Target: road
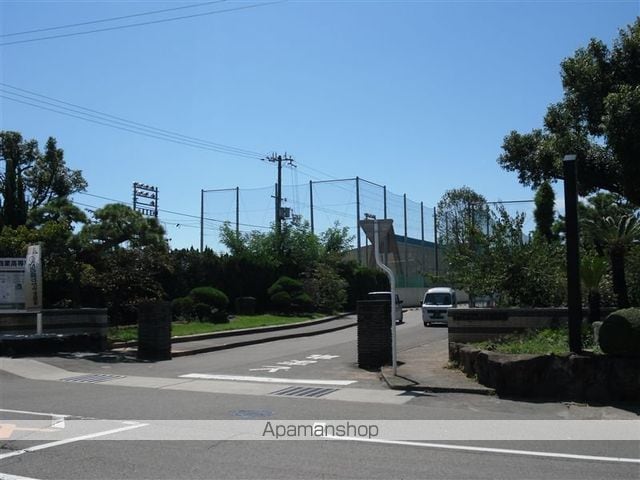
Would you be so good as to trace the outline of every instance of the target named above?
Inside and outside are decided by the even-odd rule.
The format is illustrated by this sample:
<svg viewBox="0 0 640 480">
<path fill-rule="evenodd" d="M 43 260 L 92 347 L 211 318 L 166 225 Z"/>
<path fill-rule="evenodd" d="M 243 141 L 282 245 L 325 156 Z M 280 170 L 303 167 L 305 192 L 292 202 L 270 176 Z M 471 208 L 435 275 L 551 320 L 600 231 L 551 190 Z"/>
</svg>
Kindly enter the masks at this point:
<svg viewBox="0 0 640 480">
<path fill-rule="evenodd" d="M 70 355 L 29 360 L 0 359 L 0 423 L 15 425 L 15 430 L 0 448 L 0 478 L 24 477 L 42 479 L 174 478 L 185 479 L 224 478 L 545 478 L 565 479 L 640 478 L 640 443 L 622 436 L 605 441 L 600 439 L 573 441 L 559 440 L 570 420 L 599 420 L 598 427 L 606 432 L 613 420 L 637 420 L 637 412 L 629 408 L 597 407 L 564 403 L 535 403 L 464 394 L 432 394 L 391 391 L 379 380 L 377 373 L 356 368 L 356 332 L 354 328 L 319 336 L 267 343 L 154 363 L 131 361 L 115 356 Z M 399 438 L 350 436 L 349 440 L 330 438 L 307 440 L 273 440 L 269 434 L 252 441 L 245 437 L 255 430 L 264 434 L 266 427 L 284 425 L 288 420 L 303 424 L 362 421 L 389 433 L 388 425 L 400 428 Z M 446 341 L 446 329 L 422 327 L 417 310 L 406 313 L 407 324 L 398 327 L 399 349 Z M 506 420 L 514 425 L 523 420 L 552 421 L 538 440 L 510 440 L 491 428 Z M 454 439 L 427 431 L 443 419 L 448 426 L 472 426 L 484 421 L 483 439 Z M 25 429 L 26 423 L 51 419 L 65 418 L 64 427 Z M 248 425 L 246 433 L 233 433 L 237 425 Z M 291 396 L 300 391 L 316 396 Z"/>
</svg>

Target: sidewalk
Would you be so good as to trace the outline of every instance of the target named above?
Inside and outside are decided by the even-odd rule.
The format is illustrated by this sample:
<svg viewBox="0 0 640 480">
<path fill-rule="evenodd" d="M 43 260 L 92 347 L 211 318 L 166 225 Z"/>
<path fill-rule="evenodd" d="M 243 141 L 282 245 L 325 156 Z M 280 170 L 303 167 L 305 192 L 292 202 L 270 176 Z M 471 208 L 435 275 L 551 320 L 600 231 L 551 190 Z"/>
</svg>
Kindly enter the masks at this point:
<svg viewBox="0 0 640 480">
<path fill-rule="evenodd" d="M 173 358 L 198 354 L 244 346 L 295 338 L 324 334 L 352 327 L 357 325 L 357 320 L 354 314 L 346 314 L 338 316 L 325 318 L 302 323 L 237 330 L 233 330 L 183 337 L 173 337 L 171 351 Z M 132 342 L 126 345 L 122 344 L 117 345 L 111 351 L 126 354 L 137 354 L 137 342 Z"/>
<path fill-rule="evenodd" d="M 495 391 L 478 383 L 474 379 L 467 377 L 461 370 L 448 366 L 448 339 L 405 350 L 398 351 L 397 375 L 394 377 L 392 367 L 383 367 L 381 373 L 383 379 L 391 389 L 399 390 L 450 393 L 467 393 L 493 395 Z"/>
<path fill-rule="evenodd" d="M 494 390 L 479 384 L 473 379 L 468 377 L 460 370 L 448 366 L 448 340 L 444 339 L 415 347 L 398 351 L 398 369 L 395 377 L 390 366 L 381 368 L 380 376 L 390 389 L 396 390 L 450 393 L 468 393 L 490 395 L 495 394 Z M 334 317 L 329 317 L 298 324 L 264 327 L 242 330 L 236 330 L 174 338 L 172 342 L 172 357 L 174 358 L 275 341 L 323 334 L 357 326 L 357 316 L 352 313 Z M 137 348 L 135 342 L 112 349 L 113 352 L 135 356 Z"/>
</svg>

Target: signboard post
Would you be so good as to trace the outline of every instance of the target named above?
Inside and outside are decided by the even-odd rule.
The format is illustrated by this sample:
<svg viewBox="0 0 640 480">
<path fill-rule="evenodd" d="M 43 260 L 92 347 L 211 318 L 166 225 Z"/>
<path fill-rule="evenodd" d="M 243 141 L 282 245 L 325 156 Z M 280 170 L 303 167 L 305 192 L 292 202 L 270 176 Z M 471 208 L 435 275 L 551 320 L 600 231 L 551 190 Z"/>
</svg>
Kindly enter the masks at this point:
<svg viewBox="0 0 640 480">
<path fill-rule="evenodd" d="M 35 311 L 37 316 L 37 334 L 42 334 L 42 246 L 40 244 L 28 246 L 25 270 L 25 306 L 27 311 Z"/>
</svg>

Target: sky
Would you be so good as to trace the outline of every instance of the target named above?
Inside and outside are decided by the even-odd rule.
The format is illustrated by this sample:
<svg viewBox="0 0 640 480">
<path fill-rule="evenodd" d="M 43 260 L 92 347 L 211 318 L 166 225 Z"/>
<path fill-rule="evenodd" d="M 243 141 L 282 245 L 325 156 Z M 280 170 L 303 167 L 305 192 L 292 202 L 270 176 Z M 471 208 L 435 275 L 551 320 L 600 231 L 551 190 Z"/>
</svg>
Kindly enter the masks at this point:
<svg viewBox="0 0 640 480">
<path fill-rule="evenodd" d="M 297 167 L 283 169 L 285 205 L 309 221 L 309 181 L 361 178 L 387 188 L 389 211 L 397 232 L 403 225 L 403 194 L 408 198 L 409 236 L 420 238 L 420 202 L 426 217 L 447 190 L 467 185 L 491 201 L 532 200 L 534 192 L 518 183 L 516 174 L 502 170 L 497 163 L 503 139 L 513 129 L 524 133 L 541 126 L 547 107 L 563 98 L 559 64 L 594 37 L 611 44 L 620 30 L 640 16 L 640 1 L 241 1 L 196 2 L 74 1 L 0 1 L 0 129 L 18 131 L 43 146 L 49 136 L 55 137 L 69 167 L 81 170 L 88 183 L 87 192 L 73 196 L 79 206 L 91 210 L 114 201 L 131 202 L 133 181 L 157 186 L 160 215 L 172 248 L 200 247 L 201 190 L 240 189 L 240 230 L 264 230 L 274 219 L 275 164 L 262 160 L 272 153 L 291 155 Z M 355 181 L 314 184 L 315 228 L 319 232 L 336 221 L 355 228 Z M 217 231 L 221 220 L 235 221 L 235 191 L 205 193 L 205 244 L 220 250 Z M 381 216 L 383 188 L 361 181 L 361 215 L 368 210 Z M 516 204 L 516 208 L 531 214 L 531 204 Z M 425 237 L 432 236 L 433 225 L 426 220 Z M 561 185 L 555 187 L 561 208 Z"/>
</svg>

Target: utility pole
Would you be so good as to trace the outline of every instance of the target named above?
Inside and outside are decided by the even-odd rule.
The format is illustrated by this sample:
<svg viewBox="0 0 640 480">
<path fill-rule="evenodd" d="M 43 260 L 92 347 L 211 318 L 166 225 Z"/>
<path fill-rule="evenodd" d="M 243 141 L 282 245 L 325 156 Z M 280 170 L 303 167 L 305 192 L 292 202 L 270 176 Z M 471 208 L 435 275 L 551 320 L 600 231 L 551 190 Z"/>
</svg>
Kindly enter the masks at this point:
<svg viewBox="0 0 640 480">
<path fill-rule="evenodd" d="M 273 153 L 263 160 L 273 163 L 277 163 L 277 179 L 275 197 L 275 225 L 277 242 L 280 242 L 281 234 L 281 223 L 283 218 L 282 213 L 282 164 L 283 162 L 291 166 L 295 167 L 294 160 L 286 154 L 284 156 Z"/>
</svg>

